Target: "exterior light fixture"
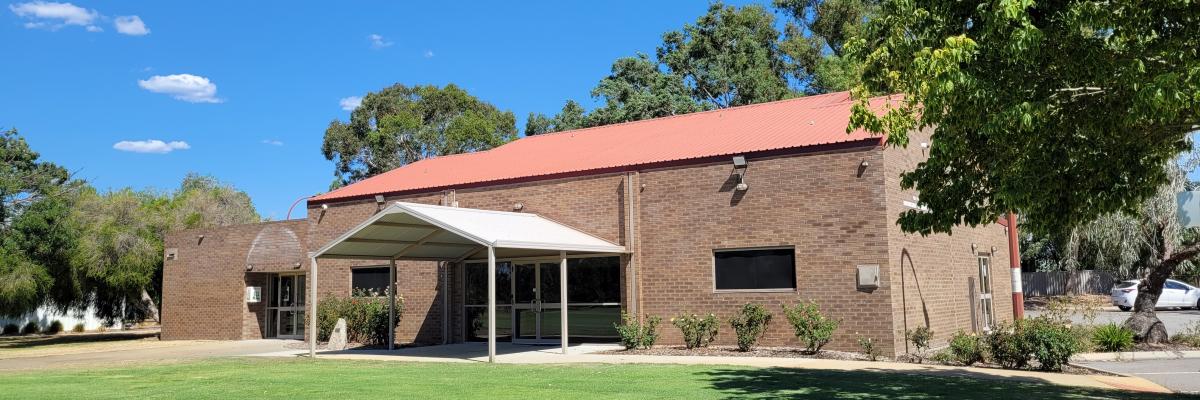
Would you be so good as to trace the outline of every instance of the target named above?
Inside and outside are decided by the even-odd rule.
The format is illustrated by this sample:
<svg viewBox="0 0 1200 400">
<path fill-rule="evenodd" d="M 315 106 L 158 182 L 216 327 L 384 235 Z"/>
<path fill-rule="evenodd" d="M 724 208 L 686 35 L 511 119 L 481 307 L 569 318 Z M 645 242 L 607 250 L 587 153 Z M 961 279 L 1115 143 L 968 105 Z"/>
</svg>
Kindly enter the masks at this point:
<svg viewBox="0 0 1200 400">
<path fill-rule="evenodd" d="M 744 191 L 748 189 L 748 185 L 745 181 L 744 175 L 748 166 L 745 156 L 741 155 L 732 157 L 734 168 L 733 174 L 736 176 L 737 183 L 735 187 L 735 191 Z"/>
<path fill-rule="evenodd" d="M 865 168 L 869 166 L 870 165 L 868 161 L 867 160 L 863 160 L 860 164 L 860 167 Z"/>
<path fill-rule="evenodd" d="M 251 271 L 253 269 L 253 265 L 249 264 L 248 263 L 245 267 L 246 271 Z"/>
<path fill-rule="evenodd" d="M 293 268 L 295 269 L 299 269 L 301 267 L 302 263 L 300 262 L 296 262 L 293 264 Z"/>
<path fill-rule="evenodd" d="M 322 204 L 321 206 L 322 212 L 327 211 L 328 209 L 328 205 L 326 204 Z"/>
<path fill-rule="evenodd" d="M 512 207 L 514 211 L 521 211 L 524 207 L 523 203 L 517 202 L 519 203 L 515 203 Z"/>
<path fill-rule="evenodd" d="M 375 195 L 375 199 L 376 203 L 381 204 L 385 202 L 385 199 L 383 195 Z"/>
</svg>

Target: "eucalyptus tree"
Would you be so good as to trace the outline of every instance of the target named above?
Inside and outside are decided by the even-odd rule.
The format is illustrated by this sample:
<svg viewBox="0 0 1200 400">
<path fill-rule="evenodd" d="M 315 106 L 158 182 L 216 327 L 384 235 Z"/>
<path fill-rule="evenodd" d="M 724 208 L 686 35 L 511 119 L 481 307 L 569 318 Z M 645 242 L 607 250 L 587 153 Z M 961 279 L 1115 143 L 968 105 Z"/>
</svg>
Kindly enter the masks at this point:
<svg viewBox="0 0 1200 400">
<path fill-rule="evenodd" d="M 353 111 L 348 122 L 333 120 L 325 131 L 322 149 L 323 156 L 335 164 L 333 187 L 349 184 L 424 158 L 489 149 L 513 140 L 517 134 L 514 115 L 479 99 L 452 84 L 441 87 L 430 85 L 409 86 L 397 84 L 363 96 L 361 105 Z"/>
</svg>

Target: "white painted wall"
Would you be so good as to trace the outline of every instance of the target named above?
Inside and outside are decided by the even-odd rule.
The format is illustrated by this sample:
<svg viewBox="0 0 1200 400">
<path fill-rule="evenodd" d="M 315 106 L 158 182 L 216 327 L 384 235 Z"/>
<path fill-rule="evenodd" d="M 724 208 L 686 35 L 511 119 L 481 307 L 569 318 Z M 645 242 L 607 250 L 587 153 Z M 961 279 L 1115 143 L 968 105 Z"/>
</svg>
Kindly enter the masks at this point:
<svg viewBox="0 0 1200 400">
<path fill-rule="evenodd" d="M 36 321 L 41 329 L 46 329 L 53 321 L 57 320 L 62 323 L 64 332 L 70 332 L 78 323 L 83 323 L 86 331 L 94 331 L 98 329 L 102 326 L 106 326 L 108 330 L 120 330 L 122 328 L 119 322 L 110 326 L 105 324 L 102 320 L 96 317 L 92 308 L 90 308 L 81 313 L 74 310 L 68 311 L 65 315 L 50 307 L 42 306 L 35 311 L 17 318 L 8 318 L 0 317 L 0 327 L 13 322 L 22 328 L 30 321 Z"/>
</svg>

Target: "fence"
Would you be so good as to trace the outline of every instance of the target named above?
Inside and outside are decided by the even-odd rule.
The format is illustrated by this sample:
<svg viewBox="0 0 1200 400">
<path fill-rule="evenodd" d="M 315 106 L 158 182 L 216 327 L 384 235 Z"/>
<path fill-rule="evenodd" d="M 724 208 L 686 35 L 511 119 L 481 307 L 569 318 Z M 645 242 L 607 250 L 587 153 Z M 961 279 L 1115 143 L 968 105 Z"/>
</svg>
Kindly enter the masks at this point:
<svg viewBox="0 0 1200 400">
<path fill-rule="evenodd" d="M 1022 273 L 1022 284 L 1024 296 L 1029 297 L 1086 294 L 1109 294 L 1115 282 L 1114 276 L 1106 272 L 1091 270 L 1082 270 L 1078 271 L 1061 271 Z"/>
</svg>

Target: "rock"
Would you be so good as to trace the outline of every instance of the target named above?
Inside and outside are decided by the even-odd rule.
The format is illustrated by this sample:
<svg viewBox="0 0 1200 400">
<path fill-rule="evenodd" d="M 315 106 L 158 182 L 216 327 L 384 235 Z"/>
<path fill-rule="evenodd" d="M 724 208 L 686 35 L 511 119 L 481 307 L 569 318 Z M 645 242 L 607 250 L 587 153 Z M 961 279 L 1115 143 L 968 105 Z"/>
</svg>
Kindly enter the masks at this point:
<svg viewBox="0 0 1200 400">
<path fill-rule="evenodd" d="M 336 351 L 345 350 L 347 346 L 347 328 L 345 319 L 339 317 L 330 335 L 327 349 Z"/>
</svg>

